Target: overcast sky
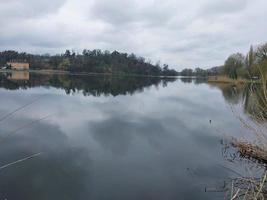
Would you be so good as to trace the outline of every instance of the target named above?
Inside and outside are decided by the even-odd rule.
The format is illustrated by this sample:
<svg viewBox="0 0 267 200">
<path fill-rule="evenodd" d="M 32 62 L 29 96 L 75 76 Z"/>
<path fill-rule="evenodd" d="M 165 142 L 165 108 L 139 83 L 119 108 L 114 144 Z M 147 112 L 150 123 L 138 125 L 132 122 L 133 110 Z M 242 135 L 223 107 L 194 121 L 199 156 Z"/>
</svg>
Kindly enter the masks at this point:
<svg viewBox="0 0 267 200">
<path fill-rule="evenodd" d="M 250 44 L 256 44 L 267 42 L 267 0 L 261 0 L 135 0 L 33 0 L 0 0 L 0 51 L 9 49 L 34 53 L 62 53 L 66 49 L 71 49 L 81 52 L 85 48 L 89 49 L 116 50 L 129 53 L 133 53 L 155 62 L 159 60 L 163 63 L 167 63 L 172 67 L 178 69 L 186 67 L 205 67 L 221 65 L 229 54 L 239 51 L 243 53 L 248 51 Z"/>
</svg>

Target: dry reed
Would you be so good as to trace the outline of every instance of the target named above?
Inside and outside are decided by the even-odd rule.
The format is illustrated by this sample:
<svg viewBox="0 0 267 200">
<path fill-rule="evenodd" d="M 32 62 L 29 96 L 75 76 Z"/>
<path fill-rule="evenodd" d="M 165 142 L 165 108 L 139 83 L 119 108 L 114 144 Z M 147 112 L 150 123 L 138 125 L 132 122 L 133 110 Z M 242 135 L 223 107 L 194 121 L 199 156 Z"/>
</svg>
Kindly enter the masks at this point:
<svg viewBox="0 0 267 200">
<path fill-rule="evenodd" d="M 233 200 L 237 199 L 241 199 L 262 200 L 267 199 L 267 186 L 266 182 L 267 172 L 267 127 L 266 123 L 267 115 L 267 104 L 266 77 L 264 73 L 261 73 L 261 84 L 259 89 L 255 90 L 253 86 L 249 88 L 249 95 L 256 95 L 258 98 L 254 98 L 254 105 L 251 113 L 249 113 L 250 117 L 254 120 L 250 121 L 245 119 L 239 115 L 237 115 L 233 108 L 232 110 L 233 112 L 239 120 L 245 129 L 251 132 L 255 139 L 256 140 L 232 139 L 230 144 L 238 153 L 240 157 L 248 159 L 257 164 L 262 170 L 262 175 L 257 178 L 252 175 L 247 177 L 240 177 L 231 179 L 229 187 L 231 192 L 228 195 L 229 199 Z"/>
</svg>

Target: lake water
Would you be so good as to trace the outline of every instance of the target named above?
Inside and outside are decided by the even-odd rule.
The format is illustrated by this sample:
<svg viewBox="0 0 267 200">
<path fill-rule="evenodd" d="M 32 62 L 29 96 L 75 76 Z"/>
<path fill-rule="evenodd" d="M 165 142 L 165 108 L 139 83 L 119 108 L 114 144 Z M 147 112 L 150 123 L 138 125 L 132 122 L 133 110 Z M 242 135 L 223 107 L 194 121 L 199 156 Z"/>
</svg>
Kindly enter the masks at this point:
<svg viewBox="0 0 267 200">
<path fill-rule="evenodd" d="M 48 75 L 21 73 L 17 72 L 12 74 L 1 74 L 0 83 L 0 142 L 0 166 L 4 165 L 36 153 L 43 152 L 39 156 L 0 170 L 0 199 L 55 200 L 64 199 L 131 200 L 141 200 L 156 199 L 164 200 L 191 199 L 205 200 L 212 199 L 223 199 L 225 192 L 210 192 L 211 188 L 221 188 L 227 178 L 233 176 L 233 171 L 226 169 L 238 167 L 227 161 L 224 156 L 221 141 L 227 135 L 234 135 L 239 136 L 243 134 L 242 126 L 232 112 L 229 105 L 235 105 L 240 115 L 249 120 L 243 107 L 239 106 L 242 99 L 242 92 L 233 92 L 232 88 L 225 85 L 209 85 L 203 80 L 181 79 L 167 79 L 135 77 Z"/>
</svg>

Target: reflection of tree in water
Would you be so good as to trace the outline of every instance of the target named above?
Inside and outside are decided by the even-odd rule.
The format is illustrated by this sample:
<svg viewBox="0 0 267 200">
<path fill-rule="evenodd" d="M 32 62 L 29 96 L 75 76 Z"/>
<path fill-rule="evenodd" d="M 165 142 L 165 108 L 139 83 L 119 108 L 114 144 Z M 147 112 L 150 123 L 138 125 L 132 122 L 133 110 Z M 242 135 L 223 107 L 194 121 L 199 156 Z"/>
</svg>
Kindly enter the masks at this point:
<svg viewBox="0 0 267 200">
<path fill-rule="evenodd" d="M 167 87 L 167 83 L 176 79 L 152 77 L 144 77 L 122 76 L 110 76 L 106 75 L 91 76 L 83 75 L 79 76 L 71 75 L 51 75 L 31 74 L 29 81 L 16 81 L 8 80 L 2 73 L 0 76 L 0 87 L 13 90 L 16 89 L 24 89 L 41 86 L 50 86 L 66 90 L 66 94 L 76 93 L 77 91 L 81 91 L 86 96 L 91 95 L 95 96 L 106 95 L 113 95 L 113 96 L 130 94 L 131 95 L 137 92 L 141 92 L 145 88 L 153 85 L 158 86 L 161 84 Z"/>
<path fill-rule="evenodd" d="M 206 83 L 207 81 L 207 79 L 202 77 L 180 77 L 180 80 L 184 83 L 193 83 L 197 85 L 199 84 Z"/>
<path fill-rule="evenodd" d="M 248 114 L 256 120 L 259 121 L 259 120 L 262 121 L 262 119 L 267 119 L 267 109 L 266 111 L 267 105 L 266 98 L 264 97 L 264 93 L 262 85 L 258 84 L 249 84 L 245 87 L 244 94 L 244 108 L 247 113 Z"/>
<path fill-rule="evenodd" d="M 218 83 L 214 84 L 215 83 L 211 84 L 209 84 L 213 87 L 219 88 L 221 91 L 224 98 L 229 104 L 234 105 L 241 104 L 243 107 L 245 113 L 251 117 L 255 119 L 263 118 L 267 118 L 267 112 L 265 108 L 266 108 L 266 103 L 263 92 L 262 86 L 259 84 L 241 84 L 235 85 L 222 83 Z"/>
<path fill-rule="evenodd" d="M 221 83 L 213 83 L 209 85 L 220 89 L 225 100 L 229 103 L 234 105 L 242 102 L 244 90 L 244 85 L 238 84 L 240 85 L 236 85 Z"/>
<path fill-rule="evenodd" d="M 196 85 L 203 84 L 203 83 L 207 83 L 207 78 L 203 77 L 197 77 L 194 82 Z"/>
<path fill-rule="evenodd" d="M 181 77 L 180 80 L 184 83 L 192 83 L 193 79 L 192 77 Z"/>
</svg>

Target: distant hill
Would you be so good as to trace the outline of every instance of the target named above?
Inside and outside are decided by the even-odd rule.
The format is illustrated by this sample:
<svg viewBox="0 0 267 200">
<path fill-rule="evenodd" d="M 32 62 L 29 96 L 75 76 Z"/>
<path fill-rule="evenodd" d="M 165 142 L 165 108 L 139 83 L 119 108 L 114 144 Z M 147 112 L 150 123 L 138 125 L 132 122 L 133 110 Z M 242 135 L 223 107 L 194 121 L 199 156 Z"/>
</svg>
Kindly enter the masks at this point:
<svg viewBox="0 0 267 200">
<path fill-rule="evenodd" d="M 30 69 L 46 69 L 61 70 L 75 72 L 98 73 L 123 74 L 149 75 L 158 76 L 175 76 L 179 74 L 176 71 L 168 68 L 166 64 L 162 67 L 158 64 L 154 65 L 147 61 L 142 57 L 138 57 L 133 54 L 121 53 L 117 51 L 109 52 L 110 51 L 92 50 L 85 50 L 80 54 L 66 50 L 65 54 L 51 55 L 36 55 L 25 53 L 26 52 L 21 53 L 14 51 L 6 51 L 0 52 L 0 66 L 4 66 L 8 62 L 11 60 L 24 60 L 30 63 Z"/>
</svg>

